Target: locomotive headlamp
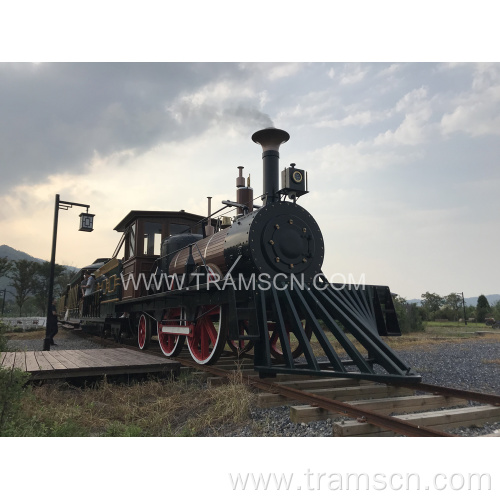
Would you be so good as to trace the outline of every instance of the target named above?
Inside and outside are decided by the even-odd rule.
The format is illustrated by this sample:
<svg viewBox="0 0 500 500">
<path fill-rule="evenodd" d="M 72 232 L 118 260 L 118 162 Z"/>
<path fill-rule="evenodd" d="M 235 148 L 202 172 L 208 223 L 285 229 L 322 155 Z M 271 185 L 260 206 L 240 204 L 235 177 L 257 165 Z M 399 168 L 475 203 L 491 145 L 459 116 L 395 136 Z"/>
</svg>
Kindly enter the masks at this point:
<svg viewBox="0 0 500 500">
<path fill-rule="evenodd" d="M 96 214 L 82 213 L 80 215 L 80 224 L 79 231 L 93 232 L 93 219 L 95 215 Z"/>
<path fill-rule="evenodd" d="M 295 183 L 301 183 L 303 179 L 303 177 L 302 173 L 298 170 L 297 170 L 293 172 L 292 178 Z"/>
<path fill-rule="evenodd" d="M 284 169 L 281 174 L 281 183 L 282 189 L 278 192 L 293 198 L 297 198 L 307 193 L 308 193 L 307 184 L 307 176 L 305 171 L 300 169 L 296 169 L 293 162 L 289 167 Z"/>
</svg>

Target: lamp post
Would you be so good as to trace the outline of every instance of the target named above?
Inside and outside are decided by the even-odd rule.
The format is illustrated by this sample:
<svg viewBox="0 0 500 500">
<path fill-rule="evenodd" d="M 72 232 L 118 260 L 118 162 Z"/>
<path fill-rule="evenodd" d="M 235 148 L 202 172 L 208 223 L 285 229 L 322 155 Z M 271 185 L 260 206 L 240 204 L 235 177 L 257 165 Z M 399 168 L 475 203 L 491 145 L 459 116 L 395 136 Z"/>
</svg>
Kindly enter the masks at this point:
<svg viewBox="0 0 500 500">
<path fill-rule="evenodd" d="M 90 205 L 64 201 L 60 200 L 60 195 L 56 193 L 55 202 L 55 207 L 53 233 L 52 248 L 49 279 L 47 312 L 46 329 L 46 333 L 43 346 L 43 351 L 49 351 L 51 342 L 49 327 L 49 319 L 52 315 L 52 311 L 51 309 L 53 298 L 55 260 L 59 209 L 66 210 L 74 206 L 78 206 L 86 208 L 86 212 L 80 214 L 80 225 L 79 230 L 89 232 L 93 231 L 93 220 L 94 214 L 89 214 L 88 211 Z"/>
</svg>

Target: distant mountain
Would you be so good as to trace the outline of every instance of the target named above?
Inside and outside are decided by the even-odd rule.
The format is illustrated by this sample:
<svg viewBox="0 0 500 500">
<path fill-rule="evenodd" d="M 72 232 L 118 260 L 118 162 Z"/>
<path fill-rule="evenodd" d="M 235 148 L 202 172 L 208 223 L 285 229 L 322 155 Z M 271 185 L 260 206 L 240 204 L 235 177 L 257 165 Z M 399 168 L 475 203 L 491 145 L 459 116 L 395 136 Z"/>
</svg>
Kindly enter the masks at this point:
<svg viewBox="0 0 500 500">
<path fill-rule="evenodd" d="M 37 262 L 45 262 L 44 260 L 32 256 L 22 251 L 13 248 L 7 245 L 0 245 L 0 257 L 6 257 L 10 260 L 15 261 L 21 260 L 25 260 Z M 6 277 L 0 277 L 0 290 L 6 289 L 12 293 L 14 293 L 14 289 L 8 285 L 10 281 L 10 279 Z M 77 270 L 79 269 L 71 266 L 64 266 L 68 269 L 73 272 L 79 271 Z M 10 295 L 7 297 L 12 298 L 12 296 Z"/>
<path fill-rule="evenodd" d="M 0 257 L 6 257 L 10 260 L 16 261 L 19 260 L 25 260 L 39 262 L 44 262 L 43 259 L 36 258 L 26 253 L 19 250 L 13 249 L 12 247 L 5 245 L 0 245 Z"/>
<path fill-rule="evenodd" d="M 487 299 L 490 306 L 500 300 L 500 294 L 493 294 L 489 295 L 484 295 Z M 477 304 L 478 297 L 477 296 L 475 297 L 465 298 L 466 307 L 471 305 L 476 306 Z"/>
<path fill-rule="evenodd" d="M 491 294 L 489 295 L 484 295 L 487 299 L 489 304 L 492 305 L 500 300 L 500 294 Z M 474 296 L 476 297 L 468 297 L 464 298 L 464 299 L 466 306 L 476 306 L 477 304 L 478 296 Z M 412 300 L 407 300 L 408 303 L 415 303 L 420 306 L 421 304 L 421 300 L 419 299 L 410 299 Z"/>
</svg>

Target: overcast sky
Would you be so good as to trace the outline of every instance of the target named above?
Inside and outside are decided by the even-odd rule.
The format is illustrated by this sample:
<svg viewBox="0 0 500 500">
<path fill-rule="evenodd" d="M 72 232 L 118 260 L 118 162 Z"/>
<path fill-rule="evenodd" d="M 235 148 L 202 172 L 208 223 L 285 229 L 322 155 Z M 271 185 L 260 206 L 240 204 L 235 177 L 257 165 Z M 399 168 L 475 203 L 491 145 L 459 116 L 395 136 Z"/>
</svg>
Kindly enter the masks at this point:
<svg viewBox="0 0 500 500">
<path fill-rule="evenodd" d="M 251 176 L 256 195 L 262 192 L 261 148 L 251 141 L 252 132 L 271 125 L 288 131 L 292 139 L 281 147 L 281 168 L 292 162 L 308 172 L 310 193 L 299 201 L 317 219 L 326 241 L 325 272 L 366 277 L 366 283 L 390 285 L 392 291 L 410 299 L 429 291 L 441 294 L 464 291 L 466 296 L 500 292 L 499 248 L 500 170 L 500 64 L 351 63 L 215 64 L 156 63 L 34 64 L 1 63 L 0 68 L 0 242 L 40 258 L 50 259 L 55 193 L 65 200 L 88 204 L 96 215 L 94 233 L 77 232 L 79 208 L 60 213 L 57 262 L 80 267 L 113 253 L 120 235 L 112 229 L 131 210 L 184 210 L 205 215 L 207 196 L 212 196 L 215 209 L 222 199 L 234 199 L 236 167 L 242 164 Z"/>
</svg>

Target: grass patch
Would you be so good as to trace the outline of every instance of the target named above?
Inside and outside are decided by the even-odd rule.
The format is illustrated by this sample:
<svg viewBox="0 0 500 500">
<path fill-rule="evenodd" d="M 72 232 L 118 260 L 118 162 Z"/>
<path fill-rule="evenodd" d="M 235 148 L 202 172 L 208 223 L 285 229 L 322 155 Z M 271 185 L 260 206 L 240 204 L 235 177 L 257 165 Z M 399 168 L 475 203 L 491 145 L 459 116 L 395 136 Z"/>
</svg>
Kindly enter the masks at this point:
<svg viewBox="0 0 500 500">
<path fill-rule="evenodd" d="M 10 423 L 8 436 L 119 436 L 123 437 L 144 436 L 184 436 L 223 435 L 224 427 L 242 425 L 250 420 L 250 408 L 255 395 L 237 379 L 218 387 L 206 387 L 193 377 L 189 376 L 176 381 L 154 380 L 128 385 L 114 385 L 105 380 L 93 386 L 80 388 L 63 383 L 44 384 L 38 387 L 27 387 L 25 396 L 21 402 L 20 410 Z"/>
<path fill-rule="evenodd" d="M 5 338 L 9 340 L 31 340 L 42 339 L 45 337 L 46 329 L 37 329 L 37 330 L 14 332 L 9 332 L 5 333 Z M 65 338 L 65 333 L 60 327 L 58 335 L 58 338 Z"/>
<path fill-rule="evenodd" d="M 6 369 L 0 368 L 0 436 L 7 436 L 12 435 L 12 431 L 15 426 L 15 422 L 22 417 L 22 408 L 26 398 L 26 389 L 23 389 L 29 378 L 29 375 L 17 369 Z"/>
<path fill-rule="evenodd" d="M 486 326 L 484 323 L 469 323 L 465 326 L 463 322 L 426 322 L 424 331 L 405 333 L 400 336 L 388 337 L 381 337 L 382 341 L 392 348 L 410 350 L 414 348 L 431 348 L 446 342 L 452 342 L 457 343 L 461 342 L 478 341 L 497 342 L 500 338 L 499 331 Z M 324 332 L 337 353 L 342 356 L 347 354 L 340 343 L 325 325 Z M 316 356 L 321 356 L 325 353 L 313 333 L 311 341 L 313 352 Z M 363 355 L 367 354 L 366 350 L 355 339 L 351 334 L 347 334 L 347 336 L 355 346 Z M 300 344 L 293 333 L 290 338 L 290 343 L 292 350 Z M 486 331 L 486 334 L 479 336 L 475 333 L 477 331 Z M 279 341 L 277 346 L 280 347 Z"/>
<path fill-rule="evenodd" d="M 10 332 L 5 334 L 6 339 L 11 340 L 31 340 L 43 338 L 45 335 L 45 331 L 37 330 L 36 331 L 16 332 Z"/>
<path fill-rule="evenodd" d="M 491 327 L 486 326 L 485 323 L 468 322 L 466 326 L 463 322 L 440 322 L 431 321 L 427 322 L 424 322 L 425 332 L 434 331 L 442 331 L 455 332 L 470 333 L 474 332 L 478 330 L 491 329 Z"/>
<path fill-rule="evenodd" d="M 388 337 L 381 337 L 384 342 L 392 348 L 410 350 L 414 348 L 431 348 L 444 342 L 453 342 L 455 343 L 475 341 L 498 341 L 499 337 L 498 332 L 482 324 L 475 323 L 466 325 L 460 322 L 427 322 L 425 325 L 425 331 L 407 333 L 400 336 Z M 338 354 L 342 356 L 346 354 L 342 346 L 330 331 L 325 326 L 324 330 L 328 339 Z M 325 355 L 322 348 L 313 334 L 311 342 L 313 353 L 317 356 Z M 358 350 L 364 355 L 368 353 L 351 334 L 347 334 L 347 336 Z M 291 345 L 293 350 L 298 344 L 297 339 L 293 335 L 291 338 Z M 485 335 L 478 336 L 475 331 L 487 331 Z"/>
</svg>

